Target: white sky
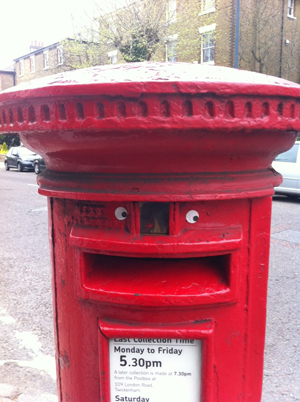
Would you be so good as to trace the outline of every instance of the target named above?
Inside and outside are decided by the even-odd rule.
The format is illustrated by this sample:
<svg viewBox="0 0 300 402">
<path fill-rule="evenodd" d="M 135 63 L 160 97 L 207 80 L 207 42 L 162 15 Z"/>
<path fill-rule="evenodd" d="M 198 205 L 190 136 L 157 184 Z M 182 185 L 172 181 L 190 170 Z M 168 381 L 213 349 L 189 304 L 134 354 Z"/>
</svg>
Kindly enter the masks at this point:
<svg viewBox="0 0 300 402">
<path fill-rule="evenodd" d="M 44 46 L 50 45 L 67 37 L 73 36 L 74 30 L 74 21 L 76 26 L 86 25 L 87 15 L 92 15 L 96 2 L 100 7 L 104 7 L 112 0 L 52 0 L 48 1 L 40 0 L 0 0 L 0 69 L 7 67 L 13 64 L 13 59 L 29 53 L 29 48 L 32 41 L 42 42 Z"/>
</svg>

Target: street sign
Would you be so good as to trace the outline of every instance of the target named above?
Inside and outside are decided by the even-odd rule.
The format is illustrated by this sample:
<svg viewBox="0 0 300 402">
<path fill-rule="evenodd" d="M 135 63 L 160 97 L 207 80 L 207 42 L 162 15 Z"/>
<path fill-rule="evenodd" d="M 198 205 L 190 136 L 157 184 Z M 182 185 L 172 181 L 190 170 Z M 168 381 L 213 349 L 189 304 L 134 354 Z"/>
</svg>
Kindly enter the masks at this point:
<svg viewBox="0 0 300 402">
<path fill-rule="evenodd" d="M 144 339 L 128 338 L 126 339 L 110 339 L 109 344 L 110 368 L 110 386 L 111 402 L 131 401 L 134 402 L 164 402 L 167 400 L 174 402 L 200 402 L 201 380 L 201 341 L 192 339 Z"/>
</svg>

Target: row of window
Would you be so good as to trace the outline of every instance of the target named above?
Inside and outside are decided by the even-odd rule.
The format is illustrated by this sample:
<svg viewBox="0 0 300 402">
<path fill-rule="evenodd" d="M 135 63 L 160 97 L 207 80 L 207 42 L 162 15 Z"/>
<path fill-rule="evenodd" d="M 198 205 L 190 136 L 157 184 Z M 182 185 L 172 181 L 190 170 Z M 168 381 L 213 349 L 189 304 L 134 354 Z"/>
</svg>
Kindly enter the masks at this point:
<svg viewBox="0 0 300 402">
<path fill-rule="evenodd" d="M 177 7 L 176 0 L 170 0 L 168 4 L 166 17 L 168 22 L 170 23 L 178 21 L 177 20 Z M 202 0 L 201 3 L 201 10 L 200 15 L 207 14 L 215 11 L 215 0 Z M 287 16 L 291 18 L 295 18 L 295 0 L 287 0 Z"/>
<path fill-rule="evenodd" d="M 210 26 L 199 29 L 201 36 L 201 63 L 214 63 L 214 59 L 215 35 L 214 31 L 215 27 Z M 170 37 L 167 43 L 166 48 L 166 61 L 171 62 L 177 62 L 177 35 L 173 35 L 173 37 Z M 167 21 L 170 23 L 177 21 L 177 4 L 176 0 L 172 0 L 168 2 L 167 13 Z M 200 15 L 210 13 L 215 11 L 215 0 L 201 0 L 201 10 Z"/>
<path fill-rule="evenodd" d="M 177 7 L 176 0 L 170 0 L 168 4 L 167 11 L 167 20 L 169 23 L 174 22 L 177 20 Z M 201 3 L 201 10 L 200 15 L 210 13 L 215 11 L 215 0 L 202 0 Z M 295 18 L 295 0 L 287 0 L 287 13 L 288 17 Z"/>
<path fill-rule="evenodd" d="M 201 63 L 209 63 L 213 64 L 214 62 L 215 35 L 214 29 L 208 31 L 201 34 Z M 177 35 L 173 35 L 168 41 L 166 47 L 166 61 L 171 62 L 177 62 Z M 116 64 L 118 60 L 117 53 L 117 49 L 108 53 L 109 64 Z"/>
<path fill-rule="evenodd" d="M 60 47 L 57 47 L 57 65 L 63 65 L 63 50 L 62 46 L 58 46 Z M 49 68 L 49 51 L 47 50 L 43 52 L 43 69 L 45 70 Z M 30 55 L 30 71 L 31 73 L 35 73 L 36 69 L 36 65 L 35 60 L 36 56 L 32 55 L 31 57 Z M 22 76 L 24 75 L 24 59 L 20 59 L 22 60 L 19 60 L 19 75 Z"/>
<path fill-rule="evenodd" d="M 177 7 L 176 0 L 170 0 L 168 4 L 167 11 L 167 20 L 169 23 L 176 22 L 177 18 Z M 215 11 L 215 0 L 202 0 L 201 3 L 201 10 L 200 15 L 210 13 Z M 295 0 L 287 0 L 288 4 L 287 5 L 287 13 L 288 17 L 295 18 Z"/>
<path fill-rule="evenodd" d="M 201 36 L 201 58 L 200 63 L 209 63 L 213 64 L 214 62 L 215 35 L 215 30 L 216 24 L 212 24 L 198 29 Z M 170 62 L 177 62 L 177 35 L 173 35 L 175 36 L 169 38 L 166 47 L 166 60 Z"/>
<path fill-rule="evenodd" d="M 201 34 L 201 63 L 209 63 L 213 64 L 214 62 L 215 35 L 215 24 L 205 27 L 199 29 L 199 33 Z M 166 61 L 171 62 L 177 62 L 177 39 L 178 35 L 173 35 L 168 39 L 166 46 Z M 108 52 L 108 58 L 110 64 L 114 64 L 118 62 L 117 50 L 113 50 L 115 51 Z"/>
<path fill-rule="evenodd" d="M 177 20 L 177 4 L 176 0 L 170 0 L 168 3 L 166 18 L 169 23 L 176 22 Z M 200 15 L 210 13 L 215 11 L 215 0 L 202 0 L 201 3 L 201 10 Z"/>
</svg>

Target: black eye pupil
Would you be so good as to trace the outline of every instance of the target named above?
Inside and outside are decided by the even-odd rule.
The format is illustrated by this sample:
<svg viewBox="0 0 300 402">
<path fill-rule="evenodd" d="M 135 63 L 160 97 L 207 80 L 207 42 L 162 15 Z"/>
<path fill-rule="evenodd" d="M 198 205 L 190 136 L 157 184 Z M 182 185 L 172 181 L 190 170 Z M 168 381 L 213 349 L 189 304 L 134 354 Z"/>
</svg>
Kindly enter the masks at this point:
<svg viewBox="0 0 300 402">
<path fill-rule="evenodd" d="M 127 217 L 127 214 L 124 210 L 121 215 L 124 219 L 125 218 Z"/>
<path fill-rule="evenodd" d="M 198 221 L 199 217 L 195 215 L 193 218 L 193 221 L 196 222 Z"/>
</svg>

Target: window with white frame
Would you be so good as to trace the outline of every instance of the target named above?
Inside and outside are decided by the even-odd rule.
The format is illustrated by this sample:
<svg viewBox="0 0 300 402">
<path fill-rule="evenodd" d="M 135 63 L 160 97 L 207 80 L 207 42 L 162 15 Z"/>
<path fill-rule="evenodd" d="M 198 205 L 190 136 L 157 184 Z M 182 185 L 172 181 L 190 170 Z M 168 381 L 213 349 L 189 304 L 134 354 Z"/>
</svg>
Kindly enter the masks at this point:
<svg viewBox="0 0 300 402">
<path fill-rule="evenodd" d="M 175 35 L 169 36 L 166 45 L 166 61 L 171 62 L 177 62 L 177 40 L 178 36 L 177 34 Z"/>
<path fill-rule="evenodd" d="M 216 24 L 211 24 L 213 25 L 206 26 L 199 29 L 199 32 L 201 36 L 201 63 L 207 63 L 214 64 L 214 59 L 215 37 L 215 30 Z"/>
<path fill-rule="evenodd" d="M 202 0 L 201 3 L 201 14 L 205 14 L 207 13 L 214 12 L 215 10 L 215 0 Z"/>
<path fill-rule="evenodd" d="M 176 0 L 172 0 L 168 2 L 167 7 L 167 20 L 169 23 L 176 22 L 177 14 L 177 7 Z"/>
<path fill-rule="evenodd" d="M 57 64 L 59 65 L 63 65 L 63 47 L 61 46 L 60 45 L 57 49 Z"/>
<path fill-rule="evenodd" d="M 288 0 L 288 2 L 287 13 L 288 17 L 294 18 L 294 14 L 295 2 L 294 0 Z"/>
<path fill-rule="evenodd" d="M 108 57 L 111 65 L 112 64 L 116 64 L 118 60 L 117 55 L 117 50 L 113 50 L 115 51 L 108 52 Z"/>
<path fill-rule="evenodd" d="M 33 55 L 34 56 L 30 56 L 30 72 L 33 73 L 35 72 L 35 56 Z"/>
<path fill-rule="evenodd" d="M 22 59 L 20 60 L 19 61 L 19 76 L 24 76 L 24 60 Z"/>
<path fill-rule="evenodd" d="M 49 67 L 49 53 L 48 51 L 44 51 L 43 54 L 43 67 L 44 69 L 48 69 Z"/>
</svg>

